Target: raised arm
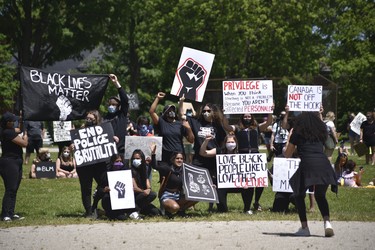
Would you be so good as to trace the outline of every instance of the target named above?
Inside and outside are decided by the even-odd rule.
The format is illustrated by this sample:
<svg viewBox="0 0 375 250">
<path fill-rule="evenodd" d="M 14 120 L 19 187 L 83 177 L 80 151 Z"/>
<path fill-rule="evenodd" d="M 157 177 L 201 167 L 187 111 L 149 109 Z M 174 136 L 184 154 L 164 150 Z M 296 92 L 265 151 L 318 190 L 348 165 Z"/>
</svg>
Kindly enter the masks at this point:
<svg viewBox="0 0 375 250">
<path fill-rule="evenodd" d="M 156 112 L 155 112 L 160 100 L 161 100 L 165 97 L 165 93 L 161 92 L 159 92 L 155 98 L 155 99 L 151 106 L 149 110 L 150 115 L 153 122 L 153 124 L 157 125 L 159 121 L 159 117 Z"/>
<path fill-rule="evenodd" d="M 216 147 L 210 150 L 207 149 L 207 146 L 210 140 L 213 139 L 212 135 L 207 135 L 200 148 L 199 154 L 204 157 L 215 157 L 217 153 Z"/>
<path fill-rule="evenodd" d="M 126 116 L 128 112 L 129 106 L 129 100 L 127 95 L 125 91 L 122 87 L 116 75 L 112 74 L 109 75 L 109 76 L 111 80 L 115 87 L 118 91 L 120 99 L 121 112 Z"/>
<path fill-rule="evenodd" d="M 287 104 L 285 108 L 285 113 L 286 113 L 282 121 L 281 126 L 284 129 L 288 129 L 289 131 L 290 127 L 290 126 L 288 122 L 289 111 L 289 107 Z"/>
<path fill-rule="evenodd" d="M 179 104 L 178 111 L 180 119 L 185 120 L 186 120 L 186 115 L 184 114 L 184 110 L 183 105 L 184 107 L 184 102 L 185 98 L 184 95 L 182 95 L 179 100 Z"/>
<path fill-rule="evenodd" d="M 190 126 L 188 121 L 187 120 L 183 120 L 182 123 L 183 127 L 184 126 L 186 130 L 187 135 L 186 133 L 186 138 L 190 143 L 194 143 L 195 137 L 193 132 Z"/>
</svg>

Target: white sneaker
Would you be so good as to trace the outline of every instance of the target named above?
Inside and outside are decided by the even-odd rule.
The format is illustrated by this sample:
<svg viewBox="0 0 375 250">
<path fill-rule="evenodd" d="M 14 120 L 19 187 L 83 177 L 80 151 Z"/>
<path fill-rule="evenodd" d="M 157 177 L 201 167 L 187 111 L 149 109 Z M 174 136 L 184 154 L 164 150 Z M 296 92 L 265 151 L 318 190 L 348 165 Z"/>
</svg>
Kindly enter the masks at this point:
<svg viewBox="0 0 375 250">
<path fill-rule="evenodd" d="M 245 214 L 252 215 L 253 213 L 253 211 L 251 210 L 249 210 L 245 212 Z"/>
<path fill-rule="evenodd" d="M 303 236 L 307 237 L 311 235 L 308 227 L 306 228 L 302 228 L 302 227 L 293 235 L 298 236 Z"/>
<path fill-rule="evenodd" d="M 140 217 L 138 212 L 134 212 L 130 214 L 129 217 L 130 218 L 136 220 L 142 220 L 142 218 Z"/>
<path fill-rule="evenodd" d="M 9 217 L 3 217 L 3 221 L 7 222 L 11 222 L 13 220 Z"/>
<path fill-rule="evenodd" d="M 11 219 L 14 220 L 22 220 L 26 218 L 21 216 L 20 216 L 16 214 L 14 214 Z"/>
<path fill-rule="evenodd" d="M 325 237 L 330 237 L 334 236 L 334 232 L 331 224 L 329 221 L 325 221 L 324 224 Z"/>
</svg>

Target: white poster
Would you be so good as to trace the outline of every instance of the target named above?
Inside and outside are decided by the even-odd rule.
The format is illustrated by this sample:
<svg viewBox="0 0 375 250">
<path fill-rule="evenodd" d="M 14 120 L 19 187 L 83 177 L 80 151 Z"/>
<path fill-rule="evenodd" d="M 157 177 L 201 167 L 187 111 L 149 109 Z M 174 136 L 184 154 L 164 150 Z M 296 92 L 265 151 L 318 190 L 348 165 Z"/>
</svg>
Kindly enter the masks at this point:
<svg viewBox="0 0 375 250">
<path fill-rule="evenodd" d="M 288 85 L 288 92 L 287 103 L 290 111 L 319 111 L 321 106 L 322 100 L 322 96 L 323 88 L 322 86 L 302 85 Z"/>
<path fill-rule="evenodd" d="M 293 175 L 295 173 L 299 166 L 300 160 L 299 158 L 281 158 L 275 157 L 273 163 L 273 181 L 272 190 L 275 192 L 284 192 L 293 193 L 293 191 L 290 186 L 289 181 L 289 180 Z"/>
<path fill-rule="evenodd" d="M 111 206 L 113 210 L 135 208 L 135 204 L 133 186 L 131 170 L 122 170 L 118 171 L 113 171 L 107 172 L 108 181 L 110 190 L 110 194 Z"/>
<path fill-rule="evenodd" d="M 146 156 L 151 156 L 151 152 L 150 147 L 152 144 L 156 144 L 156 153 L 155 151 L 157 161 L 161 161 L 162 157 L 162 137 L 154 136 L 126 136 L 125 139 L 125 151 L 124 158 L 126 159 L 130 159 L 134 150 L 137 149 L 141 149 L 145 155 Z"/>
<path fill-rule="evenodd" d="M 216 155 L 217 174 L 217 178 L 218 188 L 237 188 L 260 187 L 268 187 L 267 161 L 265 152 L 260 154 L 228 154 Z"/>
<path fill-rule="evenodd" d="M 256 113 L 273 113 L 272 107 L 273 105 L 273 84 L 272 80 L 243 80 L 241 81 L 223 81 L 222 87 L 223 91 L 223 104 L 224 114 L 233 114 Z"/>
<path fill-rule="evenodd" d="M 55 142 L 71 141 L 70 129 L 71 131 L 72 129 L 72 122 L 70 121 L 53 121 L 53 125 L 54 141 Z"/>
<path fill-rule="evenodd" d="M 359 112 L 355 117 L 351 123 L 350 124 L 351 131 L 352 129 L 356 134 L 360 135 L 360 129 L 361 125 L 363 122 L 363 121 L 367 120 L 366 116 L 363 114 Z"/>
<path fill-rule="evenodd" d="M 193 100 L 198 102 L 202 102 L 205 91 L 214 59 L 215 55 L 205 52 L 193 49 L 187 47 L 183 47 L 182 53 L 178 65 L 172 87 L 170 94 L 178 96 L 184 95 L 186 99 Z"/>
</svg>

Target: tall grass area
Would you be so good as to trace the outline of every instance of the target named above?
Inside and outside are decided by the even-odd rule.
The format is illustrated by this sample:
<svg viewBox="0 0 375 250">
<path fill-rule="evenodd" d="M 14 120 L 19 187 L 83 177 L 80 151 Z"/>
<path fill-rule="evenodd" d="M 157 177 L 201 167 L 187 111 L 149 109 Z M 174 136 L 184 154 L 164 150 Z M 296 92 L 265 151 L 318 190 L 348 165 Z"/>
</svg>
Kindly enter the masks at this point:
<svg viewBox="0 0 375 250">
<path fill-rule="evenodd" d="M 29 179 L 28 175 L 31 164 L 24 165 L 23 178 L 17 197 L 16 212 L 26 218 L 20 221 L 14 221 L 10 223 L 0 221 L 0 227 L 52 225 L 91 223 L 106 222 L 105 217 L 101 216 L 99 220 L 92 220 L 83 217 L 84 210 L 82 204 L 79 184 L 78 179 Z M 246 215 L 242 213 L 243 205 L 240 193 L 228 194 L 228 204 L 230 212 L 224 214 L 214 213 L 208 213 L 208 203 L 198 203 L 193 210 L 189 211 L 193 218 L 185 219 L 176 218 L 175 221 L 218 221 L 241 220 L 294 220 L 298 221 L 298 216 L 294 207 L 290 204 L 291 212 L 287 214 L 270 212 L 269 210 L 272 206 L 274 197 L 271 186 L 264 190 L 260 202 L 263 208 L 263 212 L 258 212 L 252 215 Z M 331 214 L 332 221 L 375 221 L 375 188 L 355 188 L 339 187 L 338 195 L 328 191 L 327 193 Z M 363 165 L 365 170 L 362 181 L 365 187 L 375 176 L 375 166 L 365 165 L 365 157 L 350 156 L 350 159 L 356 161 L 358 166 Z M 308 220 L 322 220 L 317 206 L 315 203 L 315 211 L 308 213 Z M 158 172 L 153 172 L 153 177 L 152 182 L 153 190 L 158 190 Z M 163 221 L 167 220 L 162 217 L 146 218 L 141 223 Z M 0 199 L 2 200 L 4 189 L 2 178 L 0 181 Z M 52 153 L 52 158 L 56 159 L 58 153 Z M 306 200 L 307 207 L 309 207 L 309 202 L 307 197 Z M 155 205 L 159 206 L 159 201 L 155 200 Z M 334 153 L 333 159 L 337 157 L 337 152 Z M 95 189 L 95 180 L 93 189 Z"/>
</svg>

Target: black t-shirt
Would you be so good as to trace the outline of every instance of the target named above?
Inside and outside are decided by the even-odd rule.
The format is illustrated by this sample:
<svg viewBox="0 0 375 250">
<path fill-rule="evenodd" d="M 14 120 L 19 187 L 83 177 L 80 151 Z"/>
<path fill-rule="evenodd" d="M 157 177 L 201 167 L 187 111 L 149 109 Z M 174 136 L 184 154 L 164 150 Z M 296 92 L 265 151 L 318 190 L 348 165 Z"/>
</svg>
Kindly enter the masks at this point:
<svg viewBox="0 0 375 250">
<path fill-rule="evenodd" d="M 180 121 L 170 122 L 165 121 L 163 118 L 159 118 L 158 126 L 159 130 L 159 136 L 163 136 L 163 146 L 162 151 L 163 161 L 169 162 L 170 157 L 171 153 L 176 152 L 184 152 L 183 141 L 183 137 L 186 136 L 187 132 L 185 128 Z"/>
<path fill-rule="evenodd" d="M 11 141 L 18 136 L 14 129 L 5 129 L 2 131 L 1 138 L 2 157 L 7 158 L 13 158 L 22 159 L 23 151 L 22 152 L 22 147 Z"/>
<path fill-rule="evenodd" d="M 366 139 L 371 139 L 375 137 L 375 122 L 369 123 L 367 120 L 362 123 L 360 128 L 363 130 L 363 138 L 366 142 Z"/>
<path fill-rule="evenodd" d="M 259 151 L 258 143 L 259 139 L 259 127 L 252 129 L 248 128 L 244 129 L 240 129 L 236 125 L 236 128 L 235 135 L 238 141 L 238 149 L 240 153 L 258 153 Z"/>
</svg>

